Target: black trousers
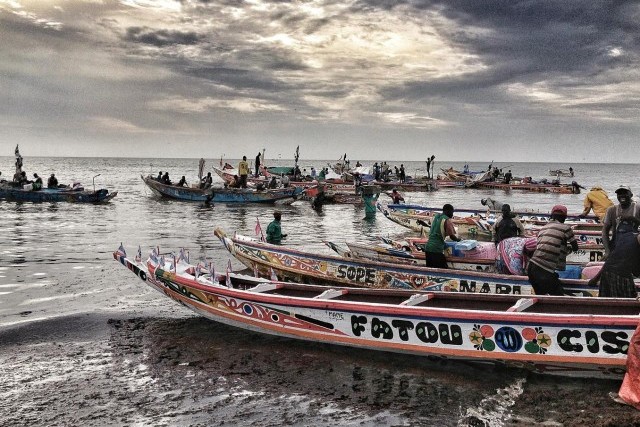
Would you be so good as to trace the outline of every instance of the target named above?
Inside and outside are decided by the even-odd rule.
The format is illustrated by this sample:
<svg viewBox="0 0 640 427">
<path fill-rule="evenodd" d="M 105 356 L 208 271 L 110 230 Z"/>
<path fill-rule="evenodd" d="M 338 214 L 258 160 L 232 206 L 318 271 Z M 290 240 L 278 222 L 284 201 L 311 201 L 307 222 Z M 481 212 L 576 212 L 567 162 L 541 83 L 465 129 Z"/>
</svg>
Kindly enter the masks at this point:
<svg viewBox="0 0 640 427">
<path fill-rule="evenodd" d="M 440 268 L 447 269 L 448 267 L 444 253 L 425 252 L 426 267 L 436 268 Z"/>
<path fill-rule="evenodd" d="M 551 295 L 565 295 L 562 284 L 557 273 L 548 271 L 540 267 L 534 263 L 529 263 L 527 272 L 528 274 L 529 281 L 533 287 L 537 295 L 542 295 L 546 294 Z"/>
</svg>

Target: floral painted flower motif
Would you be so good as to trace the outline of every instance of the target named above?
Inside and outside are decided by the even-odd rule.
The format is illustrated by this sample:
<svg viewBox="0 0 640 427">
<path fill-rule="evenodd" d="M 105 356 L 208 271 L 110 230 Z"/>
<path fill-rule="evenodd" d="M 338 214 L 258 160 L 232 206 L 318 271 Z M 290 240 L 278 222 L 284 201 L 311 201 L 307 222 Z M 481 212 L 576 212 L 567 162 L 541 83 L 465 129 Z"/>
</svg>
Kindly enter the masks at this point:
<svg viewBox="0 0 640 427">
<path fill-rule="evenodd" d="M 475 324 L 472 331 L 469 335 L 470 340 L 476 350 L 494 351 L 496 345 L 494 340 L 490 339 L 494 334 L 494 330 L 491 326 L 487 325 L 481 325 Z"/>
<path fill-rule="evenodd" d="M 550 335 L 546 334 L 540 326 L 535 328 L 527 328 L 523 329 L 522 334 L 523 338 L 528 341 L 527 342 L 524 347 L 526 351 L 532 354 L 545 354 L 548 348 L 552 343 Z"/>
</svg>

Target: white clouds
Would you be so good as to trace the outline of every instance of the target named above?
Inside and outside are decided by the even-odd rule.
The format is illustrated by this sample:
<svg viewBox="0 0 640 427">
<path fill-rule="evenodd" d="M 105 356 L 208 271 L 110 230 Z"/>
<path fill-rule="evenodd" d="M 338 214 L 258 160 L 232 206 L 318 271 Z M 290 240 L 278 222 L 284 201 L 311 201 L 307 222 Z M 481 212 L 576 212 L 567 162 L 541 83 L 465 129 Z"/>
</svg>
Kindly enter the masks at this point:
<svg viewBox="0 0 640 427">
<path fill-rule="evenodd" d="M 584 132 L 584 121 L 628 124 L 621 132 L 629 132 L 640 103 L 639 59 L 632 32 L 634 21 L 616 22 L 621 13 L 599 14 L 602 5 L 581 13 L 560 4 L 539 3 L 541 9 L 496 3 L 487 8 L 473 2 L 383 2 L 316 0 L 289 2 L 262 0 L 239 1 L 117 0 L 0 0 L 0 69 L 8 77 L 0 94 L 0 120 L 23 115 L 36 126 L 87 122 L 104 132 L 142 134 L 162 125 L 164 133 L 190 133 L 207 140 L 211 125 L 247 128 L 246 123 L 260 124 L 259 134 L 285 135 L 297 126 L 316 126 L 324 132 L 351 126 L 366 135 L 395 128 L 394 136 L 406 146 L 418 134 L 437 132 L 441 140 L 473 134 L 478 145 L 484 128 L 495 129 L 490 136 L 509 135 L 522 121 L 532 128 L 546 129 L 549 118 L 576 132 Z M 532 132 L 530 138 L 536 139 L 542 132 Z"/>
<path fill-rule="evenodd" d="M 203 98 L 176 98 L 160 100 L 149 102 L 148 107 L 154 109 L 166 111 L 171 111 L 185 114 L 190 113 L 203 113 L 221 108 L 233 110 L 244 113 L 268 112 L 279 111 L 285 111 L 287 108 L 274 104 L 265 102 L 259 99 L 253 99 L 249 97 L 244 97 L 236 99 L 217 99 L 207 97 Z"/>
<path fill-rule="evenodd" d="M 169 0 L 120 0 L 121 3 L 126 6 L 142 9 L 151 9 L 178 12 L 181 10 L 181 4 L 179 1 Z"/>
</svg>

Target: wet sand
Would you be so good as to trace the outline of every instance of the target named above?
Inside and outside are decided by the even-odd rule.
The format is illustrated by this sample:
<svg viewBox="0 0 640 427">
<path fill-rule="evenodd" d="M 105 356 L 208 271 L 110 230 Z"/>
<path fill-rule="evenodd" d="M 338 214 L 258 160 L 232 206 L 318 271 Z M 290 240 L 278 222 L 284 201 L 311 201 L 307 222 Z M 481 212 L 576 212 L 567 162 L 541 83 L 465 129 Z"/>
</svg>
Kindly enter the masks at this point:
<svg viewBox="0 0 640 427">
<path fill-rule="evenodd" d="M 611 426 L 640 425 L 640 412 L 612 401 L 607 394 L 618 389 L 620 381 L 585 380 L 540 376 L 502 367 L 473 365 L 309 343 L 251 333 L 187 315 L 179 308 L 174 317 L 140 317 L 119 313 L 89 313 L 45 320 L 4 328 L 0 333 L 0 397 L 0 425 L 27 426 L 131 425 L 183 426 L 237 425 L 241 426 L 320 425 L 347 425 L 360 426 L 483 425 Z"/>
</svg>

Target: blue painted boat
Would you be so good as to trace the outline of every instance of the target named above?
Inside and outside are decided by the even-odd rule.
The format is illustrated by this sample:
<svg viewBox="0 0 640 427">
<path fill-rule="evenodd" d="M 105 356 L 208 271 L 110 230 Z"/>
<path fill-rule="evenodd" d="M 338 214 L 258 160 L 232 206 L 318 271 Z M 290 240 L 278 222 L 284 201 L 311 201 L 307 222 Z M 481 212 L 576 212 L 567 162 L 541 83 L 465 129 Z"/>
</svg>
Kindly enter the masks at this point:
<svg viewBox="0 0 640 427">
<path fill-rule="evenodd" d="M 246 188 L 213 188 L 204 189 L 189 187 L 183 187 L 175 185 L 168 185 L 159 181 L 151 176 L 141 177 L 145 184 L 159 197 L 177 200 L 200 202 L 229 203 L 277 203 L 284 204 L 293 202 L 303 193 L 305 189 L 300 187 L 288 187 L 284 188 L 259 190 Z"/>
<path fill-rule="evenodd" d="M 69 187 L 52 189 L 44 188 L 37 190 L 30 190 L 13 186 L 9 183 L 4 183 L 0 184 L 0 199 L 16 201 L 39 202 L 64 202 L 87 203 L 104 203 L 109 201 L 117 195 L 117 192 L 110 193 L 107 189 L 99 189 L 94 191 L 74 190 Z"/>
</svg>

